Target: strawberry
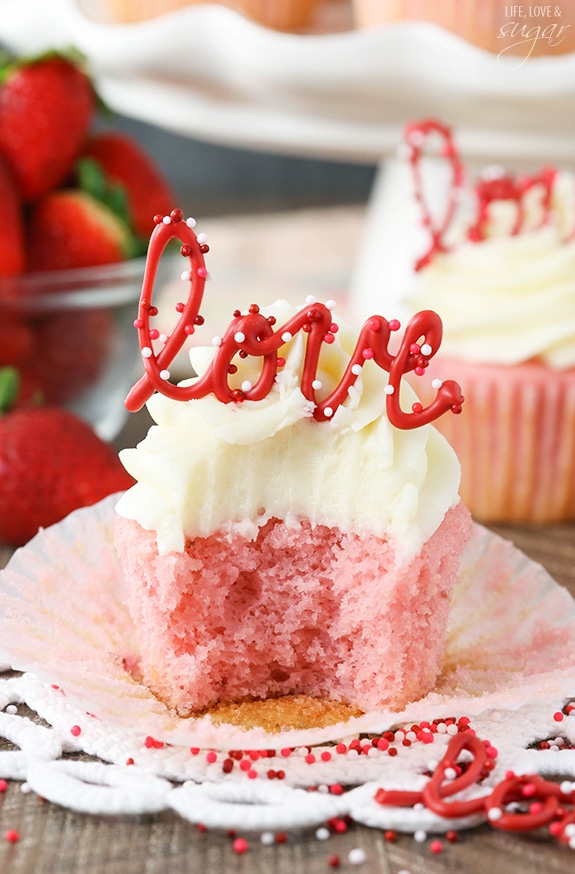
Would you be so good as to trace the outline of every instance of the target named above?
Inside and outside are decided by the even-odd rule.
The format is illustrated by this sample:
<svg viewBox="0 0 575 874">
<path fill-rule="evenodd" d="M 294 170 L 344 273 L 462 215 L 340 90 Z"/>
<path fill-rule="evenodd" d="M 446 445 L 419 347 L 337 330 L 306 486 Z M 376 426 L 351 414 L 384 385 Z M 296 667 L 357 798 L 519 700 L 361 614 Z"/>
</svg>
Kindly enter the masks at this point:
<svg viewBox="0 0 575 874">
<path fill-rule="evenodd" d="M 128 488 L 134 482 L 122 466 L 114 450 L 97 436 L 90 426 L 73 414 L 61 408 L 45 406 L 17 410 L 5 413 L 0 419 L 0 541 L 15 546 L 24 544 L 41 528 L 56 523 L 77 508 L 90 505 L 110 494 Z"/>
<path fill-rule="evenodd" d="M 9 365 L 20 365 L 33 355 L 34 347 L 34 332 L 28 321 L 18 314 L 8 312 L 3 312 L 0 321 L 0 366 Z"/>
<path fill-rule="evenodd" d="M 0 242 L 0 278 L 14 276 L 23 272 L 25 264 L 23 208 L 12 171 L 6 160 L 0 155 L 0 199 L 1 209 Z M 0 288 L 0 298 L 2 293 Z"/>
<path fill-rule="evenodd" d="M 112 312 L 105 308 L 95 309 L 82 309 L 41 313 L 28 324 L 32 334 L 35 354 L 18 364 L 20 373 L 41 389 L 44 400 L 48 403 L 65 403 L 78 396 L 83 391 L 96 383 L 110 358 L 111 351 L 118 340 L 117 331 Z"/>
<path fill-rule="evenodd" d="M 134 240 L 128 228 L 111 210 L 87 193 L 73 189 L 63 189 L 48 194 L 36 204 L 31 212 L 28 229 L 30 242 L 28 266 L 30 270 L 51 270 L 94 266 L 122 261 L 132 256 L 134 248 Z"/>
<path fill-rule="evenodd" d="M 126 198 L 128 211 L 133 229 L 138 235 L 147 239 L 154 228 L 153 218 L 155 214 L 169 215 L 175 200 L 168 182 L 154 162 L 131 137 L 117 132 L 104 132 L 91 137 L 82 151 L 82 159 L 91 159 L 96 162 L 108 183 L 122 187 Z"/>
<path fill-rule="evenodd" d="M 83 145 L 96 107 L 96 98 L 89 79 L 74 61 L 56 53 L 50 53 L 31 61 L 17 62 L 7 65 L 1 70 L 0 105 L 0 149 L 13 170 L 22 198 L 26 201 L 31 201 L 60 185 L 68 176 Z"/>
</svg>

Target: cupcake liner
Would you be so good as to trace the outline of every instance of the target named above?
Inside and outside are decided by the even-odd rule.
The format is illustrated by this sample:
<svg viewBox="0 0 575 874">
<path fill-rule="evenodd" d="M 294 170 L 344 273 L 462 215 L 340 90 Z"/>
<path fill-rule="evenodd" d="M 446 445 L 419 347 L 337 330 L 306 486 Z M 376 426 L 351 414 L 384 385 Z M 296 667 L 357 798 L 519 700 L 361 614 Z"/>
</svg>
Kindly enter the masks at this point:
<svg viewBox="0 0 575 874">
<path fill-rule="evenodd" d="M 575 518 L 575 370 L 554 371 L 542 364 L 530 363 L 507 366 L 470 363 L 452 359 L 444 359 L 430 365 L 429 377 L 452 378 L 455 373 L 465 396 L 463 412 L 458 416 L 444 416 L 434 424 L 453 447 L 461 463 L 462 475 L 460 494 L 475 518 L 481 521 L 497 521 L 542 523 Z"/>
<path fill-rule="evenodd" d="M 375 802 L 376 787 L 421 790 L 430 759 L 440 760 L 450 739 L 448 724 L 441 723 L 431 743 L 394 741 L 396 756 L 370 745 L 353 748 L 349 740 L 426 720 L 468 715 L 476 732 L 500 749 L 497 764 L 489 780 L 466 791 L 472 796 L 486 794 L 508 769 L 575 775 L 575 750 L 563 749 L 557 762 L 557 744 L 546 750 L 529 749 L 534 742 L 562 734 L 566 747 L 575 743 L 575 717 L 564 716 L 559 730 L 556 713 L 575 692 L 575 602 L 548 574 L 506 541 L 475 524 L 454 597 L 443 672 L 433 692 L 399 712 L 381 711 L 323 728 L 272 733 L 199 719 L 179 719 L 135 680 L 127 667 L 138 656 L 130 618 L 124 605 L 124 580 L 111 539 L 117 495 L 89 508 L 78 510 L 16 552 L 0 577 L 0 658 L 24 674 L 0 679 L 0 732 L 15 748 L 0 752 L 0 776 L 26 780 L 33 791 L 56 803 L 85 813 L 134 814 L 171 808 L 190 821 L 223 828 L 267 829 L 308 827 L 345 814 L 370 826 L 411 831 L 420 828 L 438 832 L 475 825 L 486 820 L 484 811 L 462 819 L 439 817 L 427 810 L 387 807 Z M 24 702 L 52 727 L 34 723 L 18 713 L 17 705 Z M 302 787 L 337 786 L 355 787 L 343 793 L 302 792 Z M 63 754 L 83 751 L 102 762 L 69 761 Z M 233 762 L 230 749 L 249 760 L 249 772 Z M 333 744 L 345 740 L 345 755 Z"/>
</svg>

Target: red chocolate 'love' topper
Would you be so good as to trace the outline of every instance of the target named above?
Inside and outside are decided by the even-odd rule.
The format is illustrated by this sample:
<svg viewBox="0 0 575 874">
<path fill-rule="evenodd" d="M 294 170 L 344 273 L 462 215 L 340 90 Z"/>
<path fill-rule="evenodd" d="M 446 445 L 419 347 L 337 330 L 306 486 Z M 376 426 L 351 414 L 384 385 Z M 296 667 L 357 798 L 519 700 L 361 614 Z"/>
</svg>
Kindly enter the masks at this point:
<svg viewBox="0 0 575 874">
<path fill-rule="evenodd" d="M 208 249 L 204 235 L 195 235 L 193 219 L 184 220 L 181 210 L 174 209 L 169 216 L 155 216 L 156 226 L 151 236 L 138 314 L 134 324 L 138 332 L 145 373 L 129 392 L 125 404 L 130 411 L 137 411 L 156 390 L 174 400 L 188 401 L 213 394 L 223 403 L 263 400 L 270 393 L 278 372 L 286 362 L 277 352 L 301 330 L 307 335 L 301 378 L 301 392 L 313 405 L 313 416 L 318 421 L 329 420 L 344 401 L 367 361 L 372 361 L 390 375 L 385 389 L 387 417 L 393 426 L 402 429 L 411 429 L 431 422 L 448 410 L 459 413 L 464 399 L 458 384 L 451 380 L 435 383 L 436 397 L 427 407 L 415 402 L 410 413 L 401 409 L 399 396 L 401 379 L 407 373 L 423 374 L 431 358 L 438 350 L 442 337 L 442 324 L 438 315 L 431 311 L 418 312 L 409 322 L 397 352 L 392 355 L 388 348 L 391 334 L 399 329 L 399 322 L 377 315 L 368 319 L 361 329 L 354 351 L 338 384 L 327 397 L 317 400 L 316 393 L 320 387 L 317 376 L 322 344 L 333 342 L 338 329 L 332 318 L 330 305 L 310 301 L 277 329 L 275 316 L 263 316 L 258 305 L 252 303 L 247 313 L 234 312 L 232 321 L 223 336 L 214 340 L 215 354 L 205 373 L 190 385 L 176 385 L 170 382 L 169 365 L 186 340 L 204 320 L 200 313 L 207 273 L 204 256 Z M 150 319 L 159 314 L 152 302 L 153 287 L 159 261 L 168 242 L 175 237 L 182 243 L 181 254 L 189 259 L 190 268 L 183 277 L 191 284 L 187 301 L 176 306 L 179 317 L 170 335 L 163 338 L 157 329 L 150 327 Z M 245 381 L 238 387 L 230 386 L 230 377 L 237 372 L 235 356 L 261 358 L 260 374 L 254 384 Z M 156 353 L 153 343 L 163 343 L 162 349 Z"/>
<path fill-rule="evenodd" d="M 448 251 L 446 237 L 455 219 L 460 198 L 465 185 L 465 169 L 456 146 L 451 128 L 432 119 L 409 123 L 404 132 L 406 158 L 411 163 L 415 197 L 421 209 L 423 226 L 428 229 L 431 238 L 430 247 L 416 262 L 415 269 L 419 270 L 427 265 L 437 253 Z M 525 196 L 535 188 L 541 194 L 541 212 L 540 227 L 548 223 L 552 215 L 551 202 L 553 185 L 558 172 L 554 168 L 544 167 L 534 176 L 523 175 L 516 177 L 498 170 L 488 173 L 472 186 L 475 202 L 475 216 L 467 230 L 467 237 L 472 242 L 480 242 L 486 238 L 493 204 L 499 201 L 509 201 L 515 205 L 515 219 L 510 230 L 510 235 L 517 235 L 526 229 Z M 451 165 L 451 176 L 443 218 L 434 221 L 431 208 L 424 191 L 422 168 L 422 161 L 432 143 L 439 141 L 439 155 Z"/>
</svg>

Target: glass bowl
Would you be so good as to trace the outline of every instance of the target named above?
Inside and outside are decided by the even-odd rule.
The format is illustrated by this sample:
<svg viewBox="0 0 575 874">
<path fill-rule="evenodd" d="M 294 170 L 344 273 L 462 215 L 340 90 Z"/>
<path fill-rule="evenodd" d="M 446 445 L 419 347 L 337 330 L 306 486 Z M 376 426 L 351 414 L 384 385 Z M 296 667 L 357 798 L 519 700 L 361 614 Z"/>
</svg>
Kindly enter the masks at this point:
<svg viewBox="0 0 575 874">
<path fill-rule="evenodd" d="M 132 384 L 141 374 L 141 362 L 136 331 L 134 327 L 145 264 L 145 257 L 119 263 L 89 268 L 26 274 L 17 277 L 0 279 L 0 366 L 12 365 L 19 370 L 23 395 L 41 394 L 45 402 L 66 407 L 91 423 L 103 439 L 112 440 L 122 428 L 127 414 L 124 399 Z M 165 255 L 160 264 L 156 280 L 158 291 L 174 274 L 176 260 Z"/>
</svg>

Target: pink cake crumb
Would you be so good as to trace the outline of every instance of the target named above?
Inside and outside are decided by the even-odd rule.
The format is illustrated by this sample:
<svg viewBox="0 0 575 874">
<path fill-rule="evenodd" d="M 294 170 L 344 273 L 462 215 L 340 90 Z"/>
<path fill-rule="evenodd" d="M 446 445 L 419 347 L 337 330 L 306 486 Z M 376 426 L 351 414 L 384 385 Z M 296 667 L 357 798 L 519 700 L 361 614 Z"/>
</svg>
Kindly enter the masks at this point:
<svg viewBox="0 0 575 874">
<path fill-rule="evenodd" d="M 269 520 L 254 542 L 236 534 L 218 534 L 189 541 L 184 552 L 158 555 L 154 533 L 143 530 L 137 523 L 118 517 L 115 527 L 116 543 L 130 590 L 130 609 L 140 647 L 140 668 L 143 682 L 170 707 L 185 715 L 225 702 L 298 693 L 353 704 L 367 712 L 384 706 L 399 708 L 432 690 L 442 663 L 451 594 L 457 578 L 460 554 L 471 532 L 470 514 L 461 502 L 448 514 L 417 557 L 406 566 L 394 567 L 394 545 L 374 536 L 303 523 L 291 528 L 276 519 Z"/>
</svg>

